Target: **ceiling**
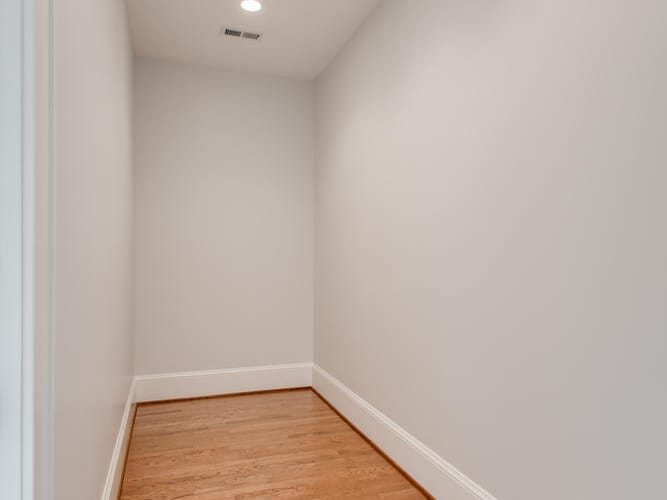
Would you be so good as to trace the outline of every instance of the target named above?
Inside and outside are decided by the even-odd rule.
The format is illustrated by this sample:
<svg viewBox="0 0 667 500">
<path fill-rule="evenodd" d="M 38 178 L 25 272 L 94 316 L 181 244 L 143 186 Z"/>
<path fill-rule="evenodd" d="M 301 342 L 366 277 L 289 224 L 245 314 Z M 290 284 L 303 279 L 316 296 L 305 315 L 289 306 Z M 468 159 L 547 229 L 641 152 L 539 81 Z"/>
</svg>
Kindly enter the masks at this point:
<svg viewBox="0 0 667 500">
<path fill-rule="evenodd" d="M 305 79 L 313 79 L 323 70 L 380 0 L 262 0 L 263 8 L 260 12 L 250 13 L 240 9 L 240 0 L 127 0 L 134 52 L 140 56 L 215 66 L 237 70 Z M 258 41 L 226 36 L 219 32 L 226 27 L 262 34 Z"/>
</svg>

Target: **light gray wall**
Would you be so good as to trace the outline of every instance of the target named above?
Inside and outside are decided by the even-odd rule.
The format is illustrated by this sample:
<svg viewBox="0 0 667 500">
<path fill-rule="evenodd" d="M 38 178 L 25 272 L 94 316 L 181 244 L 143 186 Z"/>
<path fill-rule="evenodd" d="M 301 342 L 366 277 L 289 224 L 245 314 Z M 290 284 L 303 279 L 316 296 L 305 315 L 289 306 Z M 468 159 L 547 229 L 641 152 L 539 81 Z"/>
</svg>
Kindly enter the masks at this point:
<svg viewBox="0 0 667 500">
<path fill-rule="evenodd" d="M 316 362 L 502 500 L 664 499 L 667 350 L 667 3 L 658 0 L 524 1 L 387 0 L 376 10 L 316 84 Z"/>
<path fill-rule="evenodd" d="M 55 198 L 54 227 L 54 373 L 54 500 L 89 500 L 100 498 L 133 372 L 132 183 L 131 127 L 132 57 L 124 2 L 117 0 L 55 0 L 54 5 L 54 179 Z"/>
<path fill-rule="evenodd" d="M 21 170 L 22 164 L 21 145 L 22 108 L 21 51 L 21 2 L 17 0 L 4 0 L 0 5 L 0 485 L 2 498 L 13 500 L 21 499 L 21 452 L 22 326 L 21 322 L 22 308 L 22 255 Z"/>
<path fill-rule="evenodd" d="M 136 373 L 144 374 L 312 361 L 313 312 L 313 119 L 314 91 L 312 82 L 249 75 L 204 67 L 138 58 L 135 75 L 136 252 Z"/>
</svg>

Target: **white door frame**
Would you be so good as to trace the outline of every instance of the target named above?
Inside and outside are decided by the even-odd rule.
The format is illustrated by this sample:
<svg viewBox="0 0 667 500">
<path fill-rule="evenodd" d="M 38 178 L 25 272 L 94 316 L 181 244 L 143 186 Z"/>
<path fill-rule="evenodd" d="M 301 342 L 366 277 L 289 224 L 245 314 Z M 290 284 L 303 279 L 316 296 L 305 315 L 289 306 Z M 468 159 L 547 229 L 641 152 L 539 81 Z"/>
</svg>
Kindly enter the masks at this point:
<svg viewBox="0 0 667 500">
<path fill-rule="evenodd" d="M 25 45 L 24 88 L 26 95 L 24 110 L 26 129 L 24 176 L 24 251 L 24 340 L 24 374 L 29 383 L 25 385 L 24 395 L 32 437 L 24 441 L 26 452 L 25 466 L 31 472 L 24 475 L 25 491 L 32 489 L 32 495 L 21 500 L 52 500 L 53 494 L 52 464 L 53 412 L 52 397 L 53 375 L 52 349 L 53 339 L 53 255 L 52 246 L 54 227 L 52 223 L 54 208 L 53 185 L 52 139 L 53 53 L 53 18 L 54 0 L 24 0 L 24 41 Z"/>
<path fill-rule="evenodd" d="M 0 102 L 3 113 L 0 123 L 0 170 L 0 204 L 4 209 L 0 216 L 0 364 L 1 387 L 0 414 L 5 419 L 2 440 L 7 446 L 0 458 L 2 482 L 0 496 L 13 500 L 52 500 L 52 494 L 52 360 L 51 356 L 52 334 L 52 222 L 53 203 L 52 188 L 52 14 L 53 0 L 1 0 L 0 69 L 4 75 L 0 91 Z"/>
<path fill-rule="evenodd" d="M 4 0 L 0 5 L 0 482 L 3 496 L 13 500 L 21 498 L 22 486 L 23 387 L 22 366 L 22 163 L 22 65 L 22 0 Z"/>
<path fill-rule="evenodd" d="M 26 426 L 29 430 L 24 441 L 24 470 L 28 471 L 23 475 L 24 491 L 28 493 L 22 500 L 52 500 L 52 430 L 53 422 L 52 399 L 53 371 L 52 355 L 53 331 L 53 271 L 52 258 L 53 225 L 52 148 L 53 42 L 53 18 L 54 0 L 23 0 L 24 24 L 24 152 L 23 176 L 24 238 L 24 377 L 27 382 L 24 386 Z"/>
</svg>

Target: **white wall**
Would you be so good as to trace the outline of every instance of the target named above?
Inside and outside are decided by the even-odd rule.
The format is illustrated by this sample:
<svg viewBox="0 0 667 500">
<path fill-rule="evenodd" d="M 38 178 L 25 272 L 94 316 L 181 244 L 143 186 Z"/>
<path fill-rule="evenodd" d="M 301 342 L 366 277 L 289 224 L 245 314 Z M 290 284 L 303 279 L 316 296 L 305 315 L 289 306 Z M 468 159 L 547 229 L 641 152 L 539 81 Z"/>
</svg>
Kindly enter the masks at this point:
<svg viewBox="0 0 667 500">
<path fill-rule="evenodd" d="M 137 59 L 135 74 L 136 253 L 136 373 L 145 374 L 312 361 L 313 305 L 313 82 L 250 75 L 197 66 Z"/>
<path fill-rule="evenodd" d="M 54 164 L 55 211 L 54 216 L 54 327 L 54 500 L 92 500 L 100 497 L 133 372 L 132 185 L 131 123 L 132 59 L 124 2 L 117 0 L 55 0 L 54 5 Z"/>
<path fill-rule="evenodd" d="M 666 463 L 667 285 L 667 3 L 658 0 L 520 1 L 387 0 L 376 10 L 319 81 L 316 92 L 316 362 L 496 496 L 514 500 L 664 499 L 662 480 Z"/>
<path fill-rule="evenodd" d="M 21 2 L 17 0 L 4 0 L 0 5 L 0 482 L 2 499 L 13 500 L 21 498 L 21 453 L 22 325 L 22 273 L 22 222 L 21 169 L 22 165 L 21 142 L 22 111 L 21 46 Z"/>
</svg>

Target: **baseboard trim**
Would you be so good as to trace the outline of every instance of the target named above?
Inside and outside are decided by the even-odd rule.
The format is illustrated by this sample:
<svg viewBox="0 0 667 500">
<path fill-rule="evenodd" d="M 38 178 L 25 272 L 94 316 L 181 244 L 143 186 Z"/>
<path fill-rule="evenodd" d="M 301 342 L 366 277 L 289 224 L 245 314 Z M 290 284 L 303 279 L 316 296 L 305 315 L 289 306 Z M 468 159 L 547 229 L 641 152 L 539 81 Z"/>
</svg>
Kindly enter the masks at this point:
<svg viewBox="0 0 667 500">
<path fill-rule="evenodd" d="M 333 407 L 366 437 L 401 468 L 410 477 L 436 498 L 452 500 L 497 500 L 497 499 L 385 415 L 319 366 L 313 364 L 312 382 L 313 388 Z"/>
<path fill-rule="evenodd" d="M 131 383 L 120 425 L 113 451 L 101 499 L 104 500 L 115 500 L 119 497 L 126 456 L 136 407 L 135 400 L 135 383 L 134 379 Z"/>
<path fill-rule="evenodd" d="M 168 373 L 149 375 L 140 375 L 135 377 L 135 402 L 146 402 L 192 398 L 250 392 L 307 387 L 312 386 L 312 363 L 298 363 L 294 364 L 274 365 L 187 372 Z"/>
<path fill-rule="evenodd" d="M 120 493 L 125 457 L 128 446 L 136 403 L 227 395 L 231 394 L 311 387 L 336 411 L 384 454 L 412 480 L 437 499 L 458 500 L 497 500 L 496 498 L 384 414 L 319 366 L 309 363 L 289 364 L 136 376 L 131 385 L 116 441 L 101 500 L 115 500 Z"/>
</svg>

